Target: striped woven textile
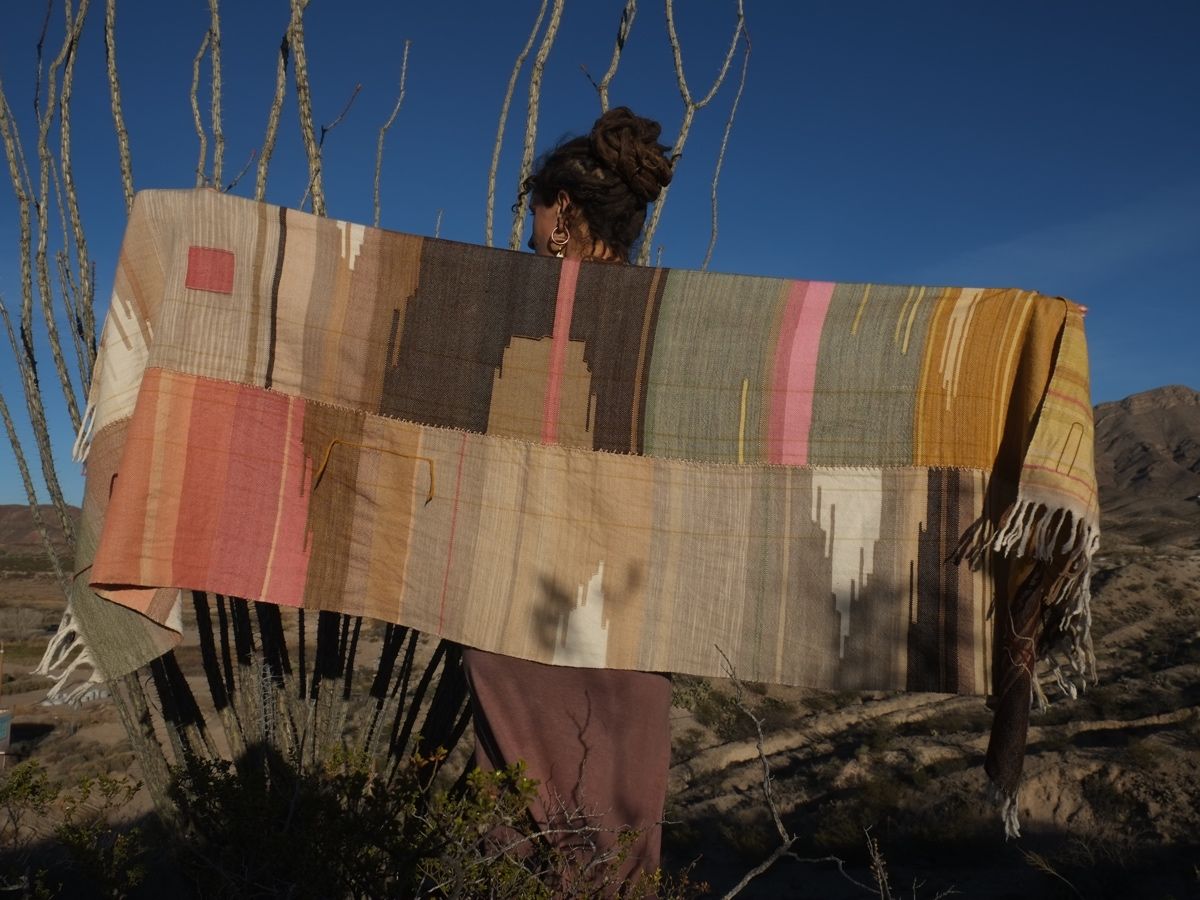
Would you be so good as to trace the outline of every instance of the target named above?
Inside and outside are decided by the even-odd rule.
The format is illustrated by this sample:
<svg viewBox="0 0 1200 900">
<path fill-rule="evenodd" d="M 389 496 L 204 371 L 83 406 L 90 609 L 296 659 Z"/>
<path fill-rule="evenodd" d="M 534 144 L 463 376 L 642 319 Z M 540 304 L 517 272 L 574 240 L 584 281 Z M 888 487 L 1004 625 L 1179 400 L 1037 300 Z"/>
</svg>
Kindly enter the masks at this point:
<svg viewBox="0 0 1200 900">
<path fill-rule="evenodd" d="M 140 193 L 127 228 L 78 454 L 88 460 L 76 616 L 108 675 L 131 671 L 178 640 L 178 590 L 195 590 L 394 621 L 490 651 L 556 664 L 723 675 L 722 652 L 742 679 L 832 688 L 943 691 L 1030 698 L 1035 663 L 1058 649 L 1078 674 L 1088 670 L 1088 562 L 1099 538 L 1085 339 L 1078 305 L 1026 291 L 837 284 L 556 260 L 367 228 L 206 191 Z"/>
</svg>

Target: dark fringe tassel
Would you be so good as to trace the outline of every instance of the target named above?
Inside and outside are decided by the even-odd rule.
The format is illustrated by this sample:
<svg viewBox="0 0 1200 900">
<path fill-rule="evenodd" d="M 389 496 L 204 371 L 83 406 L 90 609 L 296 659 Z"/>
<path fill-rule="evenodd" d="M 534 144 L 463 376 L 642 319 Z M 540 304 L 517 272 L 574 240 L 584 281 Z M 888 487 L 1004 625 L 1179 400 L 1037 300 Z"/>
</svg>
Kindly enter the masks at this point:
<svg viewBox="0 0 1200 900">
<path fill-rule="evenodd" d="M 973 571 L 979 569 L 991 555 L 1034 560 L 1036 564 L 1031 577 L 1039 582 L 1037 606 L 1026 610 L 1039 621 L 1020 632 L 1035 635 L 1038 643 L 1027 666 L 1028 689 L 1021 691 L 1023 709 L 1014 708 L 1015 695 L 1002 715 L 998 708 L 997 722 L 1004 718 L 1010 727 L 1027 728 L 1028 708 L 1034 702 L 1043 709 L 1048 702 L 1034 670 L 1040 662 L 1050 663 L 1053 676 L 1067 696 L 1076 696 L 1078 687 L 1095 680 L 1095 660 L 1090 637 L 1090 564 L 1099 542 L 1099 528 L 1068 509 L 1055 508 L 1027 499 L 1017 499 L 994 523 L 990 517 L 983 517 L 967 528 L 949 559 L 956 564 L 966 560 Z M 1018 806 L 1019 758 L 1014 771 L 1003 773 L 993 767 L 992 751 L 998 738 L 995 726 L 989 745 L 989 773 L 1008 839 L 1019 836 Z M 1055 651 L 1064 651 L 1070 673 L 1053 661 Z M 1040 580 L 1053 573 L 1053 581 L 1043 587 Z M 1058 562 L 1056 573 L 1047 570 L 1051 562 Z"/>
</svg>

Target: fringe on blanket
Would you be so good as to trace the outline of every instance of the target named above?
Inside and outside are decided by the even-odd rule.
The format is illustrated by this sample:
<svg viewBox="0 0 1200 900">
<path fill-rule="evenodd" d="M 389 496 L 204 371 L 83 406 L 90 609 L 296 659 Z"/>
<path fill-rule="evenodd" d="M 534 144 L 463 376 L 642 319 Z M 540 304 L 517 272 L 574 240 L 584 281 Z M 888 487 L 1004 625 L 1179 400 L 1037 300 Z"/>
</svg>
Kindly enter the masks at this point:
<svg viewBox="0 0 1200 900">
<path fill-rule="evenodd" d="M 1003 791 L 993 783 L 988 782 L 988 801 L 999 808 L 1004 828 L 1006 840 L 1020 838 L 1020 828 L 1018 814 L 1018 798 L 1016 793 L 1010 793 Z"/>
<path fill-rule="evenodd" d="M 76 706 L 108 694 L 104 686 L 105 679 L 90 649 L 85 642 L 69 602 L 57 629 L 33 674 L 55 679 L 41 702 L 48 705 L 65 705 Z M 74 674 L 81 669 L 90 670 L 87 679 L 68 684 Z"/>
<path fill-rule="evenodd" d="M 1096 664 L 1091 636 L 1090 583 L 1091 560 L 1099 545 L 1099 525 L 1068 508 L 1053 508 L 1039 501 L 1018 498 L 997 521 L 985 516 L 973 524 L 964 534 L 950 558 L 956 564 L 966 561 L 972 570 L 978 570 L 990 555 L 1032 559 L 1045 563 L 1058 561 L 1058 568 L 1042 599 L 1042 625 L 1037 662 L 1049 666 L 1043 678 L 1030 671 L 1031 701 L 1042 711 L 1049 706 L 1042 680 L 1058 685 L 1064 696 L 1074 700 L 1087 685 L 1096 681 Z M 1019 837 L 1018 801 L 1019 787 L 1008 790 L 993 782 L 989 784 L 989 797 L 999 808 L 1007 839 Z"/>
<path fill-rule="evenodd" d="M 81 419 L 81 423 L 72 447 L 72 461 L 82 463 L 86 461 L 93 437 L 96 414 L 96 403 L 94 397 L 89 397 L 88 401 Z"/>
<path fill-rule="evenodd" d="M 966 561 L 972 570 L 978 570 L 989 555 L 996 554 L 1011 558 L 1029 558 L 1044 562 L 1060 560 L 1060 568 L 1043 599 L 1044 634 L 1050 635 L 1050 641 L 1042 647 L 1040 660 L 1052 662 L 1054 677 L 1066 696 L 1075 697 L 1079 690 L 1069 682 L 1073 674 L 1080 688 L 1095 680 L 1095 660 L 1090 634 L 1090 565 L 1099 544 L 1099 527 L 1072 510 L 1062 508 L 1052 509 L 1042 502 L 1019 500 L 1008 508 L 997 523 L 986 517 L 975 522 L 964 534 L 950 558 L 956 564 Z M 1065 652 L 1069 675 L 1053 657 L 1055 652 Z"/>
</svg>

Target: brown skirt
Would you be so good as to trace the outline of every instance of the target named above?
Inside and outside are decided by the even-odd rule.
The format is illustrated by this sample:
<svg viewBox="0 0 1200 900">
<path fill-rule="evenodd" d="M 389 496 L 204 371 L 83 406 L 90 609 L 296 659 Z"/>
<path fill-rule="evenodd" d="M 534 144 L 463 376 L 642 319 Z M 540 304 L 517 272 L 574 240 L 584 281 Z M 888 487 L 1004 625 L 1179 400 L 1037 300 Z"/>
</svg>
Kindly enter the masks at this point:
<svg viewBox="0 0 1200 900">
<path fill-rule="evenodd" d="M 659 867 L 661 832 L 669 764 L 671 682 L 665 675 L 631 671 L 550 666 L 464 647 L 463 664 L 471 690 L 476 738 L 475 760 L 480 769 L 493 770 L 524 760 L 527 776 L 540 782 L 530 811 L 539 829 L 559 829 L 582 824 L 599 830 L 589 836 L 589 854 L 602 855 L 614 852 L 622 830 L 635 829 L 640 833 L 630 846 L 617 874 L 617 885 Z M 579 836 L 552 837 L 560 847 L 579 850 Z"/>
</svg>

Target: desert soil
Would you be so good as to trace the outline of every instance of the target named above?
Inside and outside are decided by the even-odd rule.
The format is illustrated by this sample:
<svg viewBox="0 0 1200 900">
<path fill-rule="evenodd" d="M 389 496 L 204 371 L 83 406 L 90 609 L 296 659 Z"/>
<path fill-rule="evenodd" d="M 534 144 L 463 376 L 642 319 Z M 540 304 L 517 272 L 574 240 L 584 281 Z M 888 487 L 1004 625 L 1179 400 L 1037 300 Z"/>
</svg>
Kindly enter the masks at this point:
<svg viewBox="0 0 1200 900">
<path fill-rule="evenodd" d="M 865 834 L 877 840 L 895 896 L 932 898 L 951 888 L 966 897 L 1200 897 L 1200 521 L 1200 451 L 1188 455 L 1197 435 L 1198 393 L 1184 396 L 1186 438 L 1169 443 L 1151 402 L 1098 408 L 1101 482 L 1106 527 L 1093 574 L 1093 628 L 1099 681 L 1077 700 L 1055 699 L 1048 711 L 1034 713 L 1020 804 L 1022 838 L 1005 842 L 998 814 L 987 799 L 982 765 L 991 715 L 980 698 L 919 694 L 845 694 L 743 685 L 740 702 L 764 720 L 764 751 L 782 827 L 797 838 L 792 851 L 740 894 L 746 897 L 865 897 L 873 886 Z M 669 868 L 693 864 L 693 877 L 708 881 L 718 897 L 772 853 L 782 841 L 764 798 L 763 770 L 753 725 L 740 709 L 734 684 L 678 677 L 672 723 L 674 746 L 664 850 Z M 77 709 L 42 704 L 47 682 L 30 674 L 59 619 L 62 603 L 57 581 L 11 555 L 0 556 L 0 636 L 5 648 L 3 704 L 16 712 L 10 760 L 36 757 L 64 782 L 102 773 L 138 775 L 138 765 L 109 700 L 92 701 Z M 143 792 L 126 813 L 145 814 L 152 806 Z M 198 654 L 184 652 L 184 666 L 198 670 Z M 1178 396 L 1154 399 L 1178 413 Z M 1172 454 L 1188 463 L 1154 467 Z"/>
</svg>

